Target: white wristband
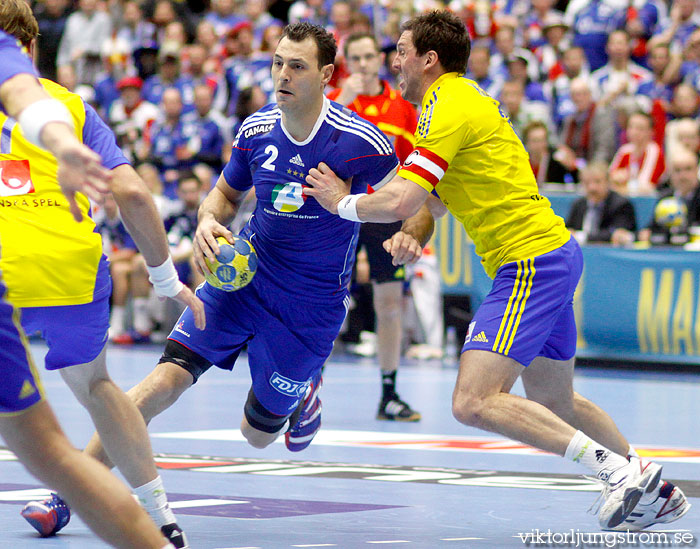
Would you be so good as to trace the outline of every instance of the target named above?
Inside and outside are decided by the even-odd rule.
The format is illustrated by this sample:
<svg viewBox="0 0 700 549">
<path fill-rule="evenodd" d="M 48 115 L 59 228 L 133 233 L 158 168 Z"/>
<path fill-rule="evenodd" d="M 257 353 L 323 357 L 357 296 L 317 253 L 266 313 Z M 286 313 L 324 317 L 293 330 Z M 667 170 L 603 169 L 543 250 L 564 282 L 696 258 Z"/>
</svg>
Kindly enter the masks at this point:
<svg viewBox="0 0 700 549">
<path fill-rule="evenodd" d="M 149 280 L 153 285 L 156 292 L 159 296 L 168 297 L 175 297 L 182 289 L 184 285 L 179 279 L 171 256 L 168 256 L 165 262 L 159 266 L 153 267 L 147 265 L 147 269 L 149 273 Z"/>
<path fill-rule="evenodd" d="M 73 130 L 74 126 L 73 118 L 70 113 L 63 103 L 55 99 L 41 99 L 24 108 L 19 115 L 18 120 L 20 126 L 24 137 L 31 143 L 39 147 L 44 148 L 41 138 L 41 133 L 46 124 L 53 122 L 61 122 L 69 125 Z"/>
<path fill-rule="evenodd" d="M 348 195 L 341 200 L 338 205 L 338 214 L 341 218 L 357 222 L 364 222 L 358 217 L 357 210 L 357 202 L 361 197 L 366 196 L 365 192 L 360 194 L 356 194 Z"/>
</svg>

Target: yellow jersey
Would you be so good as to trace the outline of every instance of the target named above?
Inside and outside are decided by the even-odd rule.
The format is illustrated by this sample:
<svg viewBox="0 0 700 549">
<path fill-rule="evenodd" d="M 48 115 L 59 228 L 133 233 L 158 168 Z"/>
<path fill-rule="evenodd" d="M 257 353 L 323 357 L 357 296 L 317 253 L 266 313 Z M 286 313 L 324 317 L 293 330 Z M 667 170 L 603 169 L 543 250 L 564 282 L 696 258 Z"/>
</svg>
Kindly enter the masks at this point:
<svg viewBox="0 0 700 549">
<path fill-rule="evenodd" d="M 103 256 L 101 238 L 90 215 L 91 207 L 88 197 L 79 193 L 76 198 L 83 214 L 83 222 L 76 223 L 56 179 L 57 162 L 50 153 L 29 143 L 24 137 L 17 122 L 0 112 L 0 232 L 2 236 L 2 251 L 0 265 L 8 291 L 6 299 L 18 307 L 59 306 L 85 304 L 110 289 L 106 260 Z M 76 137 L 102 155 L 104 165 L 110 169 L 127 162 L 116 145 L 113 135 L 91 107 L 85 105 L 80 97 L 51 81 L 42 79 L 41 83 L 49 95 L 63 103 L 72 114 Z"/>
<path fill-rule="evenodd" d="M 474 242 L 487 274 L 492 278 L 502 264 L 550 252 L 566 243 L 571 238 L 563 220 L 554 213 L 548 199 L 540 195 L 527 152 L 498 103 L 475 83 L 453 72 L 444 74 L 433 83 L 423 98 L 421 115 L 417 126 L 415 149 L 407 158 L 399 172 L 400 176 L 416 183 L 430 192 L 434 190 L 454 217 L 458 219 Z"/>
</svg>

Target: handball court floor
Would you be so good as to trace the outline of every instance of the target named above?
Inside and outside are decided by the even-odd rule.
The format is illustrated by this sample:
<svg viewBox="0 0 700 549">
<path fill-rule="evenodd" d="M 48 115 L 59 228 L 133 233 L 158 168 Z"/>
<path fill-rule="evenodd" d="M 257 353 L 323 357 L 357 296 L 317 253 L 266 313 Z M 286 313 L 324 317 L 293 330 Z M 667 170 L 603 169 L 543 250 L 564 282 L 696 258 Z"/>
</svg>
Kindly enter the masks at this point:
<svg viewBox="0 0 700 549">
<path fill-rule="evenodd" d="M 261 451 L 244 444 L 238 429 L 250 380 L 245 355 L 232 373 L 213 368 L 170 409 L 150 423 L 153 448 L 172 506 L 194 549 L 276 549 L 300 547 L 391 548 L 523 547 L 528 535 L 550 533 L 548 546 L 570 546 L 562 536 L 599 532 L 596 516 L 586 512 L 597 496 L 598 486 L 580 475 L 585 471 L 575 464 L 499 437 L 461 426 L 451 417 L 450 402 L 457 366 L 436 361 L 403 363 L 397 386 L 402 397 L 423 414 L 422 422 L 411 424 L 376 421 L 375 416 L 379 393 L 378 370 L 373 360 L 333 355 L 324 371 L 323 428 L 309 448 L 298 454 L 289 453 L 281 440 Z M 696 545 L 700 532 L 700 375 L 680 372 L 668 373 L 579 368 L 574 387 L 607 410 L 640 453 L 658 460 L 664 467 L 664 478 L 673 480 L 684 489 L 694 507 L 682 520 L 652 531 L 666 533 L 665 542 L 654 546 Z M 106 547 L 76 516 L 57 537 L 41 539 L 18 514 L 24 503 L 45 492 L 4 447 L 0 451 L 0 548 L 82 549 Z M 74 445 L 82 448 L 92 432 L 90 419 L 56 373 L 42 370 L 42 377 L 50 402 Z M 108 357 L 111 375 L 125 389 L 140 381 L 158 361 L 161 347 L 110 348 Z M 43 365 L 44 345 L 31 344 L 37 363 Z M 643 537 L 636 546 L 645 546 Z"/>
</svg>

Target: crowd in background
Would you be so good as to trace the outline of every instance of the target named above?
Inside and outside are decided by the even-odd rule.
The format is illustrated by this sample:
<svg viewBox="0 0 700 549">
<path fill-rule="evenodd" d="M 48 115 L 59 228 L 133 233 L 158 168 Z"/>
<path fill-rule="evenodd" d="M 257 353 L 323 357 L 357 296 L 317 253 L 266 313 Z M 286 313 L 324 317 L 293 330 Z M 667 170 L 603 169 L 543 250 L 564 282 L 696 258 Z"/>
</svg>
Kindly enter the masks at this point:
<svg viewBox="0 0 700 549">
<path fill-rule="evenodd" d="M 698 185 L 698 153 L 700 149 L 700 10 L 698 0 L 454 0 L 446 4 L 431 0 L 295 0 L 35 0 L 32 6 L 41 30 L 35 59 L 40 73 L 81 95 L 115 131 L 119 144 L 154 193 L 185 282 L 198 283 L 198 273 L 188 265 L 198 201 L 210 187 L 230 155 L 230 144 L 241 120 L 275 98 L 269 68 L 282 28 L 287 22 L 310 21 L 330 29 L 340 44 L 332 86 L 340 86 L 348 73 L 342 56 L 344 39 L 356 32 L 371 32 L 387 54 L 381 77 L 396 86 L 392 57 L 402 22 L 418 11 L 447 7 L 463 18 L 473 40 L 467 75 L 498 101 L 528 151 L 534 175 L 542 188 L 550 184 L 582 194 L 566 222 L 578 240 L 624 245 L 640 239 L 653 240 L 654 231 L 665 233 L 666 244 L 676 232 L 700 224 L 700 191 Z M 148 309 L 144 270 L 128 234 L 120 228 L 117 212 L 108 205 L 103 209 L 101 226 L 113 264 L 116 307 L 124 307 L 128 295 L 135 298 L 134 319 Z M 683 223 L 670 227 L 651 219 L 648 227 L 636 226 L 631 196 L 675 197 L 684 213 Z M 124 332 L 117 317 L 115 337 Z"/>
</svg>

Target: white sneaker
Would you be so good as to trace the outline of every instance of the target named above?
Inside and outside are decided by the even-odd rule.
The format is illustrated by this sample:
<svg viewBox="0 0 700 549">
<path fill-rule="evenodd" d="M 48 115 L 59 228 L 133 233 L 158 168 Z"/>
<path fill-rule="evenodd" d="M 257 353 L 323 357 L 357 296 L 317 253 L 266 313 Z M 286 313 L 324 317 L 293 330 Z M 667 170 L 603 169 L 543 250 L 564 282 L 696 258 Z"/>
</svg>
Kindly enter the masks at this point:
<svg viewBox="0 0 700 549">
<path fill-rule="evenodd" d="M 619 531 L 637 531 L 645 529 L 655 524 L 674 522 L 686 514 L 691 507 L 684 494 L 681 489 L 669 482 L 664 482 L 659 492 L 659 496 L 654 501 L 647 503 L 639 502 L 624 522 L 612 529 Z"/>
<path fill-rule="evenodd" d="M 602 492 L 603 501 L 598 516 L 600 526 L 604 529 L 612 529 L 623 523 L 634 509 L 643 495 L 653 491 L 657 486 L 660 480 L 662 467 L 652 462 L 642 464 L 641 460 L 632 460 L 629 464 L 611 474 Z"/>
</svg>

